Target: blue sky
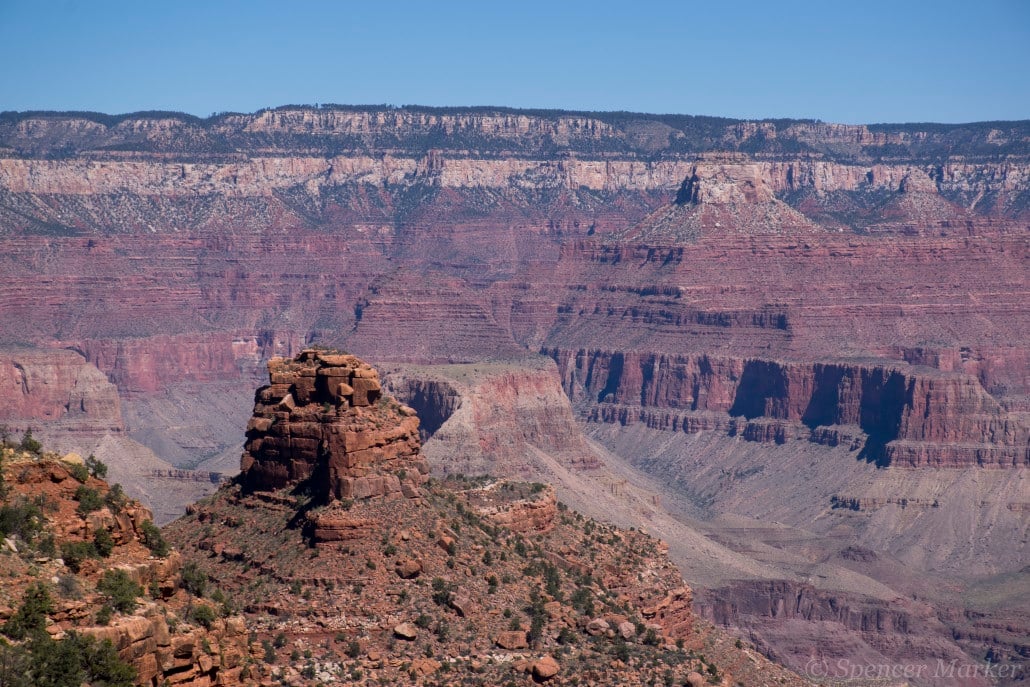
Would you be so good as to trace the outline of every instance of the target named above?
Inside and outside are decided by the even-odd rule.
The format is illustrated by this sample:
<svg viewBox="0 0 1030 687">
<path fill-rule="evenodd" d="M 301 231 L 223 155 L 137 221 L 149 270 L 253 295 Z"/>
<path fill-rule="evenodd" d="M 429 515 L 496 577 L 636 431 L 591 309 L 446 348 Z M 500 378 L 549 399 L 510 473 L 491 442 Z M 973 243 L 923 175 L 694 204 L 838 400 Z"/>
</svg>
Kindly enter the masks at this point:
<svg viewBox="0 0 1030 687">
<path fill-rule="evenodd" d="M 1030 118 L 1030 2 L 1019 0 L 820 2 L 569 1 L 320 1 L 210 0 L 206 1 L 0 0 L 0 110 L 69 109 L 117 113 L 144 110 L 180 110 L 203 116 L 222 110 L 245 111 L 291 103 L 475 105 L 701 114 L 748 118 L 809 117 L 838 122 L 963 121 Z"/>
</svg>

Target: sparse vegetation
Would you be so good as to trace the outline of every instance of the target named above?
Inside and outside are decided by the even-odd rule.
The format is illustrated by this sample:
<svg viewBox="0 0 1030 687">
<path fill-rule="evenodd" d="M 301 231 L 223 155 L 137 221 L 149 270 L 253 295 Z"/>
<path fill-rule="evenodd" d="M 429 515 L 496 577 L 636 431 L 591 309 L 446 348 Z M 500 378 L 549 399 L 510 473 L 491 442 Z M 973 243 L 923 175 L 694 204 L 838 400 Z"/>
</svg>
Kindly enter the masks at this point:
<svg viewBox="0 0 1030 687">
<path fill-rule="evenodd" d="M 155 556 L 165 558 L 169 552 L 169 547 L 160 530 L 151 521 L 147 520 L 142 523 L 141 529 L 142 541 Z"/>
<path fill-rule="evenodd" d="M 76 511 L 79 515 L 84 517 L 89 514 L 100 509 L 104 506 L 104 501 L 96 489 L 81 484 L 76 491 L 74 497 L 78 504 Z"/>
<path fill-rule="evenodd" d="M 42 444 L 37 440 L 33 436 L 31 429 L 26 429 L 18 446 L 21 451 L 27 452 L 36 455 L 40 455 L 42 451 Z"/>
<path fill-rule="evenodd" d="M 68 541 L 61 544 L 60 549 L 61 557 L 68 568 L 74 573 L 79 573 L 81 570 L 82 563 L 91 558 L 97 558 L 98 554 L 92 541 Z"/>
<path fill-rule="evenodd" d="M 97 586 L 98 591 L 107 596 L 111 606 L 122 613 L 130 613 L 136 608 L 136 599 L 143 594 L 143 589 L 123 570 L 117 569 L 106 571 Z"/>
<path fill-rule="evenodd" d="M 2 633 L 11 638 L 17 640 L 44 633 L 48 613 L 53 613 L 54 607 L 50 593 L 46 586 L 37 582 L 29 587 L 24 594 L 22 602 L 15 614 L 3 625 Z"/>
<path fill-rule="evenodd" d="M 194 597 L 203 597 L 207 586 L 208 576 L 195 562 L 191 561 L 184 565 L 180 575 L 181 578 L 180 583 L 181 588 Z"/>
<path fill-rule="evenodd" d="M 194 622 L 202 626 L 206 629 L 210 629 L 215 621 L 217 617 L 215 610 L 206 604 L 195 604 L 190 611 L 190 619 Z"/>
<path fill-rule="evenodd" d="M 115 544 L 114 540 L 110 533 L 105 529 L 98 529 L 94 535 L 93 544 L 98 555 L 102 558 L 106 558 L 110 556 L 113 551 Z"/>
</svg>

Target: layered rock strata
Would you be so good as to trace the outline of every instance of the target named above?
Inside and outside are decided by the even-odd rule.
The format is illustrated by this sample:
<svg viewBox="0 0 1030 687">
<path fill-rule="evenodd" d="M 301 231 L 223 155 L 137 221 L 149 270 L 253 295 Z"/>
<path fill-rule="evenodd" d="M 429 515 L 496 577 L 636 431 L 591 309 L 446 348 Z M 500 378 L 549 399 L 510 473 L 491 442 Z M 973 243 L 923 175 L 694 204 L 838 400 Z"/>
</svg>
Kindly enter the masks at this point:
<svg viewBox="0 0 1030 687">
<path fill-rule="evenodd" d="M 267 364 L 271 383 L 256 392 L 254 414 L 247 427 L 248 438 L 241 462 L 241 483 L 250 490 L 273 490 L 304 482 L 316 497 L 327 500 L 396 496 L 415 498 L 428 468 L 420 454 L 419 421 L 415 411 L 382 394 L 377 371 L 354 356 L 310 349 L 290 360 L 275 358 Z"/>
<path fill-rule="evenodd" d="M 751 440 L 783 442 L 791 438 L 804 438 L 819 444 L 862 443 L 870 458 L 882 464 L 903 467 L 1025 467 L 1030 464 L 1030 426 L 1025 413 L 1007 411 L 970 375 L 902 365 L 885 366 L 866 363 L 800 363 L 718 356 L 580 350 L 576 351 L 551 350 L 570 398 L 588 403 L 590 420 L 621 423 L 644 422 L 650 427 L 690 433 L 716 429 Z"/>
</svg>

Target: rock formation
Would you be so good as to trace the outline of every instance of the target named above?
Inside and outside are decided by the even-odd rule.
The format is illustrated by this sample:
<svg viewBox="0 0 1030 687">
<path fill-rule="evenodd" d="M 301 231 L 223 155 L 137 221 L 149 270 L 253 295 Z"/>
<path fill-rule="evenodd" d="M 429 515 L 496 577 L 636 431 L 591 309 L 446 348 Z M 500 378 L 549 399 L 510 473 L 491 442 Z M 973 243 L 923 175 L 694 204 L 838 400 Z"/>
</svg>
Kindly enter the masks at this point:
<svg viewBox="0 0 1030 687">
<path fill-rule="evenodd" d="M 643 422 L 654 428 L 691 433 L 714 429 L 751 440 L 783 443 L 788 437 L 840 444 L 839 433 L 865 434 L 855 445 L 880 464 L 907 467 L 1030 467 L 1030 427 L 1023 413 L 1008 412 L 970 375 L 902 365 L 883 366 L 866 363 L 795 363 L 704 355 L 667 355 L 650 353 L 552 350 L 570 398 L 590 401 L 591 420 L 622 423 Z"/>
<path fill-rule="evenodd" d="M 0 349 L 0 395 L 5 399 L 0 409 L 0 424 L 6 424 L 11 431 L 16 433 L 32 426 L 38 432 L 43 425 L 50 433 L 102 435 L 108 432 L 122 432 L 124 428 L 117 389 L 102 372 L 75 351 L 21 348 L 17 349 Z"/>
<path fill-rule="evenodd" d="M 415 411 L 382 394 L 377 371 L 354 356 L 318 350 L 305 350 L 292 360 L 273 358 L 268 364 L 271 383 L 256 392 L 254 415 L 247 427 L 248 437 L 241 463 L 241 484 L 251 490 L 273 490 L 302 483 L 318 500 L 357 499 L 386 496 L 416 497 L 428 468 L 420 455 L 419 422 Z"/>
<path fill-rule="evenodd" d="M 597 466 L 597 458 L 581 436 L 573 410 L 563 392 L 553 363 L 542 357 L 523 356 L 516 360 L 458 365 L 394 365 L 386 369 L 386 381 L 392 392 L 418 411 L 420 417 L 430 419 L 424 426 L 426 438 L 433 436 L 433 443 L 425 447 L 426 456 L 438 472 L 488 475 L 549 479 L 549 461 L 573 470 L 587 470 Z M 542 454 L 551 460 L 541 460 Z"/>
<path fill-rule="evenodd" d="M 364 493 L 345 480 L 394 474 L 399 465 L 418 468 L 417 417 L 380 392 L 374 370 L 354 356 L 309 349 L 291 360 L 275 359 L 269 365 L 272 384 L 259 390 L 242 474 L 165 530 L 184 557 L 244 607 L 245 625 L 264 649 L 239 679 L 244 684 L 281 680 L 296 686 L 359 679 L 428 684 L 470 681 L 499 685 L 510 679 L 569 684 L 584 678 L 596 685 L 651 685 L 656 680 L 684 680 L 691 671 L 704 670 L 715 679 L 767 685 L 802 685 L 806 681 L 764 659 L 693 615 L 691 592 L 667 557 L 665 545 L 647 535 L 594 522 L 558 503 L 552 487 L 484 477 L 403 482 L 404 487 Z M 336 405 L 318 435 L 327 438 L 321 454 L 302 441 L 288 456 L 280 443 L 274 454 L 254 441 L 276 436 L 264 420 L 299 428 L 309 406 Z M 377 438 L 371 450 L 333 441 L 333 428 Z M 620 632 L 595 632 L 602 625 Z"/>
</svg>

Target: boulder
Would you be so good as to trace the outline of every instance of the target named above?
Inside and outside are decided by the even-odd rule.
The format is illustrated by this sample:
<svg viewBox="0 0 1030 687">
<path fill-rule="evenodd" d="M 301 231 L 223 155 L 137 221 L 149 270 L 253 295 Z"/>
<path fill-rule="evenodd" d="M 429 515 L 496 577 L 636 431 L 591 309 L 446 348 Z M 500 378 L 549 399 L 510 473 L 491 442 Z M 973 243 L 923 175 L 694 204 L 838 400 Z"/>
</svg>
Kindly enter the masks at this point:
<svg viewBox="0 0 1030 687">
<path fill-rule="evenodd" d="M 393 629 L 394 636 L 407 641 L 412 641 L 418 637 L 418 629 L 411 623 L 405 622 L 395 626 Z"/>
<path fill-rule="evenodd" d="M 689 687 L 704 687 L 705 682 L 704 678 L 700 673 L 693 671 L 687 675 L 686 680 L 686 685 Z"/>
<path fill-rule="evenodd" d="M 534 680 L 541 682 L 549 679 L 555 676 L 560 671 L 560 666 L 556 660 L 550 656 L 545 656 L 532 663 L 531 670 Z"/>
<path fill-rule="evenodd" d="M 404 558 L 395 561 L 395 572 L 403 579 L 413 579 L 417 577 L 423 572 L 423 564 L 418 560 L 410 558 Z"/>
<path fill-rule="evenodd" d="M 498 647 L 509 650 L 513 650 L 524 649 L 528 647 L 527 635 L 525 631 L 517 630 L 499 632 L 496 638 L 495 642 Z"/>
</svg>

